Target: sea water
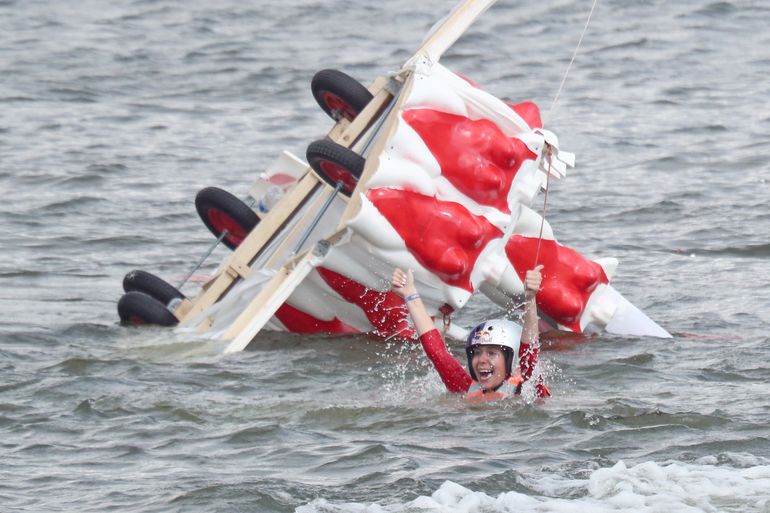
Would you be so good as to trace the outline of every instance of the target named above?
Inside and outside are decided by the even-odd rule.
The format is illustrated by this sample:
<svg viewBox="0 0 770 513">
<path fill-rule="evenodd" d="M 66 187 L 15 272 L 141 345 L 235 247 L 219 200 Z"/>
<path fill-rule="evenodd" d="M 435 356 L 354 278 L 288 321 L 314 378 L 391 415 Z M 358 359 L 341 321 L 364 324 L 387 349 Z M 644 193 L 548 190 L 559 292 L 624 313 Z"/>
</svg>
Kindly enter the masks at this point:
<svg viewBox="0 0 770 513">
<path fill-rule="evenodd" d="M 358 337 L 261 334 L 245 352 L 222 357 L 221 346 L 163 329 L 121 327 L 115 309 L 124 273 L 139 267 L 177 283 L 213 240 L 194 212 L 196 191 L 213 184 L 245 198 L 253 181 L 283 149 L 300 155 L 332 125 L 310 96 L 309 79 L 321 68 L 338 68 L 364 82 L 397 69 L 454 1 L 267 2 L 136 0 L 66 2 L 7 0 L 0 2 L 0 312 L 0 511 L 509 512 L 514 511 L 769 512 L 770 504 L 770 429 L 768 321 L 770 306 L 770 186 L 769 5 L 753 0 L 671 2 L 600 0 L 556 106 L 551 106 L 592 6 L 590 1 L 498 2 L 447 53 L 441 61 L 503 99 L 537 101 L 563 149 L 577 153 L 577 167 L 550 193 L 547 216 L 559 241 L 592 258 L 614 256 L 621 260 L 614 286 L 675 336 L 670 340 L 600 335 L 581 343 L 548 347 L 542 359 L 554 397 L 541 403 L 525 400 L 472 407 L 447 394 L 417 346 Z M 452 320 L 465 326 L 501 312 L 481 297 Z M 229 252 L 219 247 L 200 273 L 210 272 Z M 199 284 L 192 281 L 183 291 L 195 295 Z"/>
</svg>

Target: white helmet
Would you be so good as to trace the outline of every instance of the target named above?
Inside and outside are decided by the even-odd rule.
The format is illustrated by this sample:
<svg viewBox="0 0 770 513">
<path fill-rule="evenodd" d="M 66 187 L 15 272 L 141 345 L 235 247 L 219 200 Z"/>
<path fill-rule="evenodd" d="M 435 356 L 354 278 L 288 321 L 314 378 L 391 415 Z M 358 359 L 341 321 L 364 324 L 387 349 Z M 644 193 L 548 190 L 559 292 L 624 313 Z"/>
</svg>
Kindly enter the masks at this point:
<svg viewBox="0 0 770 513">
<path fill-rule="evenodd" d="M 478 379 L 472 366 L 472 361 L 474 350 L 480 346 L 485 345 L 497 346 L 502 349 L 506 357 L 506 377 L 512 376 L 512 370 L 513 362 L 518 360 L 519 351 L 522 333 L 522 327 L 515 322 L 503 319 L 494 319 L 483 322 L 473 329 L 468 337 L 466 344 L 466 351 L 469 372 L 474 382 Z"/>
</svg>

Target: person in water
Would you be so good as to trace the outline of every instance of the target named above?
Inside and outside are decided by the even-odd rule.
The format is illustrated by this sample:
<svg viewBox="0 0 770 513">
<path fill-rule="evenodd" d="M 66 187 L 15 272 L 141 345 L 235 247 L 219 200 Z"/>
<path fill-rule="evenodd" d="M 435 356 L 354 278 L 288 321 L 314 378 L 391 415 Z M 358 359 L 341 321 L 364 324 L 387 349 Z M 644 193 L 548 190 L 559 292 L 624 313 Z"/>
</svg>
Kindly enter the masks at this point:
<svg viewBox="0 0 770 513">
<path fill-rule="evenodd" d="M 472 330 L 466 342 L 466 352 L 468 363 L 468 372 L 449 352 L 442 337 L 425 307 L 415 286 L 413 272 L 395 268 L 391 282 L 392 290 L 403 297 L 424 350 L 438 372 L 448 391 L 455 393 L 464 393 L 469 400 L 499 399 L 520 394 L 522 383 L 531 377 L 539 352 L 539 336 L 538 319 L 535 296 L 542 284 L 541 265 L 527 272 L 525 281 L 526 299 L 522 320 L 523 326 L 505 319 L 494 319 L 483 322 Z M 538 397 L 548 397 L 551 393 L 539 377 L 536 389 Z"/>
</svg>

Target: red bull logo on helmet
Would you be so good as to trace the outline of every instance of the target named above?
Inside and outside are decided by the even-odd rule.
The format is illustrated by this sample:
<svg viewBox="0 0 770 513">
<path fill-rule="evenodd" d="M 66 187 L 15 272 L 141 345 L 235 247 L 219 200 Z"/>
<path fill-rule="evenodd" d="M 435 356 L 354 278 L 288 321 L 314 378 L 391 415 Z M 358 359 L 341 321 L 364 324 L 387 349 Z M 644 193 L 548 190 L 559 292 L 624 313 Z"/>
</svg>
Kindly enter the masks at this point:
<svg viewBox="0 0 770 513">
<path fill-rule="evenodd" d="M 474 345 L 478 344 L 479 345 L 486 345 L 491 343 L 491 332 L 484 330 L 478 330 L 474 335 L 472 339 L 472 344 Z"/>
</svg>

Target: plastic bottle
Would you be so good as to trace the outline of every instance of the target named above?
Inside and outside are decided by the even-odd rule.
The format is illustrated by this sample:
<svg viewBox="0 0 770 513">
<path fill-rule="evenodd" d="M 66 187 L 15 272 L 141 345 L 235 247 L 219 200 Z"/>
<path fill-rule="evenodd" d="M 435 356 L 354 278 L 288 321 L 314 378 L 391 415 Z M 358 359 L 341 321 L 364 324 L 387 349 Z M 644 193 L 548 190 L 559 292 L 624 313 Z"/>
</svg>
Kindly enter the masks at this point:
<svg viewBox="0 0 770 513">
<path fill-rule="evenodd" d="M 267 190 L 261 198 L 258 203 L 257 208 L 260 213 L 266 213 L 275 206 L 278 202 L 283 197 L 284 193 L 283 189 L 276 185 L 271 185 Z"/>
</svg>

